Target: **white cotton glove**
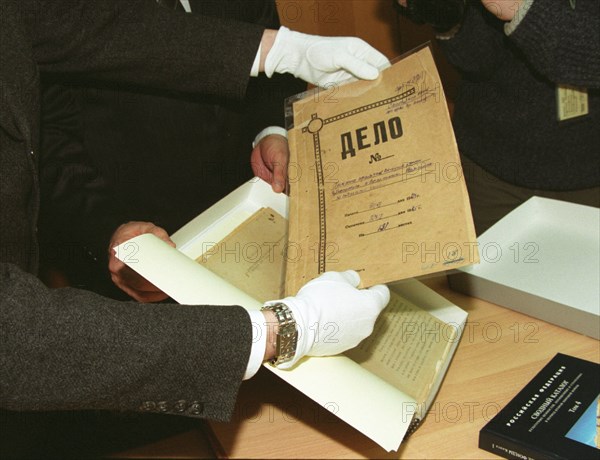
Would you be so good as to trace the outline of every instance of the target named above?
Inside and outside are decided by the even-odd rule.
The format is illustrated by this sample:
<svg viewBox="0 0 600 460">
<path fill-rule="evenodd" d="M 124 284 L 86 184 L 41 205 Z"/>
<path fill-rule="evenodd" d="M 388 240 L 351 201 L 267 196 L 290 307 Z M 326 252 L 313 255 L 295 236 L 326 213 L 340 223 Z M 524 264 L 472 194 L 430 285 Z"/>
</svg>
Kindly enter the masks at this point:
<svg viewBox="0 0 600 460">
<path fill-rule="evenodd" d="M 267 302 L 267 305 L 283 303 L 291 310 L 297 325 L 298 333 L 298 342 L 295 356 L 291 361 L 278 365 L 279 368 L 286 369 L 291 367 L 304 356 L 324 356 L 338 354 L 356 346 L 373 331 L 374 324 L 378 316 L 388 303 L 390 298 L 389 289 L 384 285 L 379 285 L 366 289 L 357 289 L 361 279 L 356 271 L 347 271 L 345 272 L 327 272 L 303 286 L 295 297 L 288 297 L 282 300 Z"/>
<path fill-rule="evenodd" d="M 372 80 L 376 79 L 380 71 L 390 66 L 389 60 L 381 53 L 359 38 L 353 37 L 326 37 L 299 33 L 282 26 L 278 31 L 273 45 L 266 58 L 265 65 L 265 73 L 269 78 L 275 73 L 290 73 L 297 77 L 322 88 L 329 84 L 337 84 L 353 78 Z"/>
</svg>

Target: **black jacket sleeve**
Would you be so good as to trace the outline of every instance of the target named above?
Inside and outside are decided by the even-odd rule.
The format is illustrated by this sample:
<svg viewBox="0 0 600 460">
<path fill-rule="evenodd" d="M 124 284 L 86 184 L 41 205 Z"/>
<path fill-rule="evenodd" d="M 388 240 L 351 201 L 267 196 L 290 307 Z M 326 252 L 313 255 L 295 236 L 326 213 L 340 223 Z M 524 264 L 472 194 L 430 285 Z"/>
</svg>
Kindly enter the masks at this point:
<svg viewBox="0 0 600 460">
<path fill-rule="evenodd" d="M 188 306 L 165 304 L 142 304 L 112 301 L 89 292 L 68 288 L 49 290 L 37 279 L 22 272 L 13 265 L 1 263 L 0 268 L 0 329 L 2 333 L 0 395 L 0 407 L 11 410 L 75 410 L 90 409 L 143 411 L 225 419 L 230 415 L 248 359 L 252 334 L 248 315 L 241 307 L 221 306 Z"/>
<path fill-rule="evenodd" d="M 22 0 L 21 10 L 30 32 L 35 60 L 42 72 L 65 73 L 90 79 L 121 82 L 173 90 L 240 98 L 244 96 L 251 68 L 265 27 L 259 25 L 199 15 L 177 14 L 149 0 L 96 0 L 92 2 L 85 0 L 58 1 L 54 0 Z"/>
</svg>

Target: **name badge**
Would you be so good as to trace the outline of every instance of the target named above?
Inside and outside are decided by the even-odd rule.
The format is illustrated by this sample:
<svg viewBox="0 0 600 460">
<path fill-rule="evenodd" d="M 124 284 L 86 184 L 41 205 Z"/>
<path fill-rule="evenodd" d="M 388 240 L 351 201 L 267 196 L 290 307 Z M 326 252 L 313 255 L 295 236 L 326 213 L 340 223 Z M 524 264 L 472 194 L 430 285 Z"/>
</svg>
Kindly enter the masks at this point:
<svg viewBox="0 0 600 460">
<path fill-rule="evenodd" d="M 557 85 L 557 112 L 558 120 L 562 121 L 586 115 L 589 113 L 587 88 L 582 88 L 565 85 Z"/>
</svg>

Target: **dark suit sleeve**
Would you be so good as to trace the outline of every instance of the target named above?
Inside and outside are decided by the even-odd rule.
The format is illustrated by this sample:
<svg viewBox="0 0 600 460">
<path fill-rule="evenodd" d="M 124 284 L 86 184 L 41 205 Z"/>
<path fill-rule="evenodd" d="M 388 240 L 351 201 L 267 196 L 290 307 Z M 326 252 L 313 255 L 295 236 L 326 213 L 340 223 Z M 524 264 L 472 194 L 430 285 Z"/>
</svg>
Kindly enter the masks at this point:
<svg viewBox="0 0 600 460">
<path fill-rule="evenodd" d="M 210 95 L 242 98 L 245 94 L 251 68 L 264 30 L 264 26 L 232 20 L 173 12 L 149 0 L 63 0 L 6 0 L 23 2 L 21 9 L 26 24 L 31 32 L 34 56 L 42 72 L 64 73 L 82 78 L 125 83 Z"/>
<path fill-rule="evenodd" d="M 13 265 L 1 263 L 0 268 L 0 296 L 2 343 L 0 350 L 1 379 L 0 402 L 2 408 L 12 410 L 73 410 L 77 409 L 128 410 L 167 413 L 224 420 L 230 416 L 248 359 L 252 333 L 248 314 L 239 306 L 187 306 L 167 304 L 142 304 L 112 301 L 89 292 L 69 288 L 49 290 L 36 278 L 19 270 Z"/>
</svg>

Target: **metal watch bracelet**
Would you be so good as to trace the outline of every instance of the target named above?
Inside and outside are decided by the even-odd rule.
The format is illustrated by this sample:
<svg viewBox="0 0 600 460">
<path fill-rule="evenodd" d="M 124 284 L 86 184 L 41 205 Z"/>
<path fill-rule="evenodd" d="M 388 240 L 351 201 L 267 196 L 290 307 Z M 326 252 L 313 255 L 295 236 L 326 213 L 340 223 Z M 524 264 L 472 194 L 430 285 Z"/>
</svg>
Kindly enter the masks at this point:
<svg viewBox="0 0 600 460">
<path fill-rule="evenodd" d="M 269 361 L 273 365 L 279 365 L 290 361 L 295 357 L 298 337 L 296 322 L 292 313 L 288 306 L 282 303 L 276 303 L 276 304 L 264 306 L 261 310 L 269 310 L 273 312 L 278 322 L 278 330 L 276 336 L 276 342 L 275 346 L 276 350 L 274 358 Z"/>
</svg>

